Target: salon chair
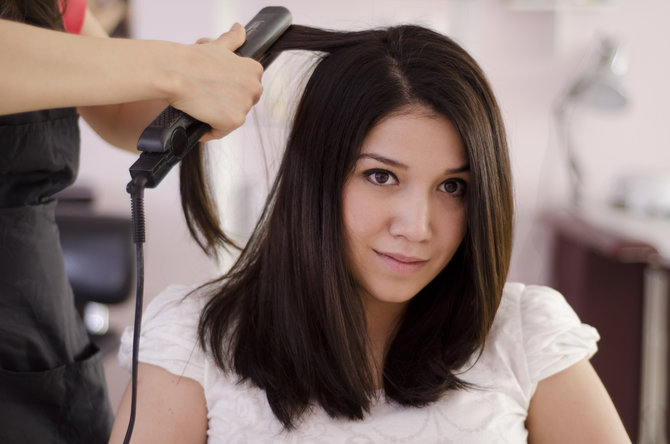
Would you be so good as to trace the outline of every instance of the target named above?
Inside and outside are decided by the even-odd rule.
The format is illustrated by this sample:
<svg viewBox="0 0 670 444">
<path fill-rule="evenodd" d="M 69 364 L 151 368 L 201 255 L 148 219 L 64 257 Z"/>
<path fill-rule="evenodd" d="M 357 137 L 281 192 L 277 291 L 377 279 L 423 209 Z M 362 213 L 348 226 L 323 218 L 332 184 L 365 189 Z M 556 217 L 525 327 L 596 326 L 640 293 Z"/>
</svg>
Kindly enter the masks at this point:
<svg viewBox="0 0 670 444">
<path fill-rule="evenodd" d="M 135 265 L 134 250 L 131 240 L 131 221 L 129 217 L 110 216 L 96 213 L 93 207 L 94 200 L 92 191 L 85 187 L 71 187 L 57 195 L 56 220 L 59 230 L 67 275 L 73 290 L 76 306 L 86 325 L 92 340 L 105 352 L 111 351 L 118 344 L 118 335 L 109 328 L 109 317 L 108 306 L 126 301 L 130 296 L 135 277 Z"/>
</svg>

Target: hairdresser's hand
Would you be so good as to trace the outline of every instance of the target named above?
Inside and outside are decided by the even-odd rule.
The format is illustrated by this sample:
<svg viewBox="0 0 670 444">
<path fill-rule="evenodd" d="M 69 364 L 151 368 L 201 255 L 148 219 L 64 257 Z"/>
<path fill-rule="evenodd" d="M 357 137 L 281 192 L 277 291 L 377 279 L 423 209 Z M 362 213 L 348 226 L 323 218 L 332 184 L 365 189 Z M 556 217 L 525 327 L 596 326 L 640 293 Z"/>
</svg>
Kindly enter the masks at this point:
<svg viewBox="0 0 670 444">
<path fill-rule="evenodd" d="M 223 34 L 216 40 L 202 39 L 196 44 L 188 47 L 191 53 L 186 59 L 187 66 L 182 66 L 182 73 L 177 75 L 173 93 L 168 100 L 172 106 L 182 110 L 199 120 L 207 123 L 213 128 L 202 137 L 201 141 L 221 138 L 243 124 L 250 109 L 260 98 L 262 91 L 261 78 L 263 71 L 261 64 L 252 59 L 235 55 L 234 51 L 244 43 L 246 37 L 244 28 L 239 24 L 235 24 L 228 32 Z"/>
</svg>

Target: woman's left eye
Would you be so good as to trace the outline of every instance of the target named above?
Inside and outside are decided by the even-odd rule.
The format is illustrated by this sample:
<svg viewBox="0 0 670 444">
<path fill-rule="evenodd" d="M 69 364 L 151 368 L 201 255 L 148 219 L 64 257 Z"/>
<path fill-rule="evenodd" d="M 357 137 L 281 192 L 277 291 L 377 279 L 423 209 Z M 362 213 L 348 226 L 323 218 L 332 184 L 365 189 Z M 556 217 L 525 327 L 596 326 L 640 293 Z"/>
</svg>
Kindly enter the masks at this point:
<svg viewBox="0 0 670 444">
<path fill-rule="evenodd" d="M 449 179 L 441 184 L 440 187 L 441 191 L 445 192 L 450 195 L 455 197 L 459 197 L 464 196 L 467 188 L 467 184 L 464 180 L 460 179 Z"/>
</svg>

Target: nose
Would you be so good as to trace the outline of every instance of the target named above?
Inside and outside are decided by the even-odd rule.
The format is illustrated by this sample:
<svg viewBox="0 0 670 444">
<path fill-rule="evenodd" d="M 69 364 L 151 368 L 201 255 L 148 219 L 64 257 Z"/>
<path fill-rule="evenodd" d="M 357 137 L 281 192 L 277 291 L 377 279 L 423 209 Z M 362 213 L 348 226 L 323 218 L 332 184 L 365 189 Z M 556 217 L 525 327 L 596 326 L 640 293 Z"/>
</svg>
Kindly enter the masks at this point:
<svg viewBox="0 0 670 444">
<path fill-rule="evenodd" d="M 400 197 L 393 207 L 393 215 L 390 222 L 389 233 L 395 237 L 402 237 L 412 242 L 421 242 L 430 239 L 431 235 L 431 201 L 430 197 L 418 192 L 409 192 L 405 195 Z"/>
</svg>

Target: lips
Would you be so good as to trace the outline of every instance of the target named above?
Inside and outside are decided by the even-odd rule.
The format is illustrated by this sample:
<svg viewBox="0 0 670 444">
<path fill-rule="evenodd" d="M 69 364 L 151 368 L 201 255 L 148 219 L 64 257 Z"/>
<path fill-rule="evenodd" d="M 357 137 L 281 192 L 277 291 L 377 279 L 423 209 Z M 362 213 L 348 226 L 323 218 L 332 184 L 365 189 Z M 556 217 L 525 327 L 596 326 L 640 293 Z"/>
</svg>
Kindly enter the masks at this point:
<svg viewBox="0 0 670 444">
<path fill-rule="evenodd" d="M 396 253 L 387 253 L 374 250 L 377 255 L 386 266 L 391 269 L 394 273 L 404 275 L 409 275 L 417 272 L 423 268 L 428 262 L 427 260 L 416 257 L 407 256 Z"/>
</svg>

